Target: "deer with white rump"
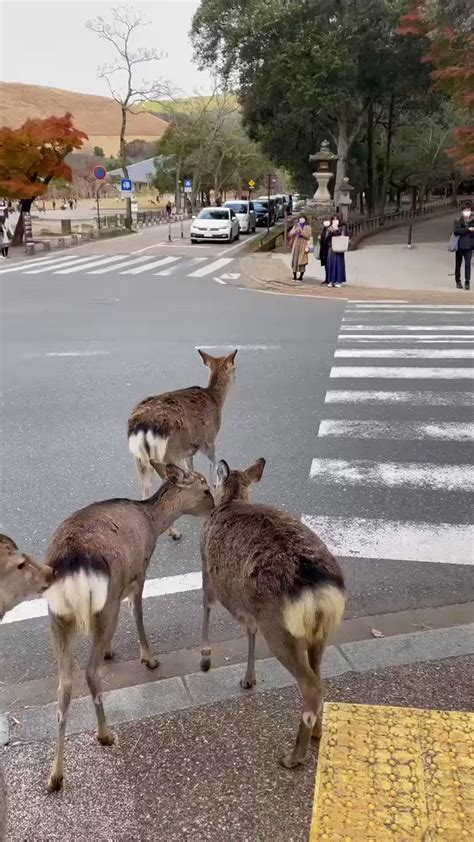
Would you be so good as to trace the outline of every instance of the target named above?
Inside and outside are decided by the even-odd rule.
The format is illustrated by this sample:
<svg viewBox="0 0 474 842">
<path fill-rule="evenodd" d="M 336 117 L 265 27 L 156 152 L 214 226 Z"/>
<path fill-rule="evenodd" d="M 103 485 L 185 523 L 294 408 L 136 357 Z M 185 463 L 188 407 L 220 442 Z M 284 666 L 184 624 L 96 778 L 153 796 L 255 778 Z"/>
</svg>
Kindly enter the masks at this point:
<svg viewBox="0 0 474 842">
<path fill-rule="evenodd" d="M 86 679 L 95 707 L 98 727 L 97 738 L 102 745 L 113 745 L 114 736 L 107 726 L 102 699 L 99 674 L 104 658 L 110 655 L 111 641 L 116 628 L 121 601 L 129 597 L 138 633 L 141 660 L 150 670 L 158 667 L 158 660 L 150 655 L 143 622 L 142 595 L 147 569 L 159 535 L 166 531 L 181 515 L 205 516 L 213 510 L 213 498 L 206 480 L 202 475 L 171 465 L 160 465 L 152 460 L 151 465 L 165 481 L 157 492 L 147 500 L 113 499 L 94 503 L 73 514 L 62 523 L 53 536 L 47 552 L 47 562 L 54 572 L 54 581 L 47 593 L 54 645 L 58 662 L 59 679 L 58 696 L 58 718 L 59 726 L 57 750 L 48 784 L 49 792 L 62 788 L 66 721 L 72 693 L 73 645 L 75 633 L 80 632 L 92 635 L 91 655 L 86 670 Z"/>
<path fill-rule="evenodd" d="M 244 471 L 230 470 L 225 461 L 220 461 L 217 467 L 218 484 L 215 493 L 215 508 L 203 525 L 201 540 L 201 549 L 203 572 L 203 631 L 201 668 L 206 672 L 210 667 L 209 625 L 211 605 L 217 598 L 236 620 L 247 627 L 248 643 L 248 659 L 246 673 L 240 685 L 249 689 L 256 683 L 255 668 L 255 638 L 257 629 L 261 632 L 273 654 L 297 680 L 303 699 L 303 712 L 294 750 L 281 758 L 281 763 L 289 769 L 304 763 L 307 758 L 311 737 L 321 738 L 323 693 L 320 669 L 323 652 L 329 635 L 339 624 L 344 611 L 346 596 L 343 577 L 339 564 L 321 540 L 307 527 L 291 515 L 272 506 L 250 503 L 250 486 L 261 479 L 265 464 L 265 459 L 260 459 Z"/>
<path fill-rule="evenodd" d="M 215 441 L 221 425 L 222 410 L 230 387 L 235 378 L 235 359 L 237 350 L 224 357 L 214 357 L 204 351 L 198 350 L 203 362 L 211 370 L 207 387 L 194 386 L 146 398 L 135 407 L 128 421 L 128 436 L 129 448 L 134 458 L 142 497 L 146 499 L 152 492 L 153 471 L 150 460 L 166 464 L 183 464 L 188 470 L 193 470 L 193 457 L 200 450 L 210 460 L 210 481 L 213 481 L 215 469 Z M 177 540 L 182 536 L 175 528 L 169 530 L 171 537 Z"/>
</svg>

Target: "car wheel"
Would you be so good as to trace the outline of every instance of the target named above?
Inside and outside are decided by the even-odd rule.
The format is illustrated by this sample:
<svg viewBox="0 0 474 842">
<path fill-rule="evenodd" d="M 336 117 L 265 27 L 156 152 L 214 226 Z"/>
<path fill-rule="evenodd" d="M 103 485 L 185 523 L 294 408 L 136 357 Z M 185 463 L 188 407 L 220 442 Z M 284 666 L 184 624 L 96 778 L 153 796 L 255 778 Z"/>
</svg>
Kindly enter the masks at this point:
<svg viewBox="0 0 474 842">
<path fill-rule="evenodd" d="M 196 244 L 197 242 L 198 241 L 192 238 L 191 239 L 191 244 Z"/>
</svg>

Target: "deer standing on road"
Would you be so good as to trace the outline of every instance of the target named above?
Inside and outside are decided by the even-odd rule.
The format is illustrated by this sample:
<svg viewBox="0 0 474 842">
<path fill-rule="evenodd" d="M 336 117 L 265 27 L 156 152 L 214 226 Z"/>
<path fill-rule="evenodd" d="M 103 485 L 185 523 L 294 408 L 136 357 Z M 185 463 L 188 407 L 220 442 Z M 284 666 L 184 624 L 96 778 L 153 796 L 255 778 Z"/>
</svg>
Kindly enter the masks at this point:
<svg viewBox="0 0 474 842">
<path fill-rule="evenodd" d="M 166 464 L 172 463 L 177 464 L 183 463 L 188 470 L 193 470 L 193 457 L 200 450 L 210 460 L 210 481 L 212 482 L 215 470 L 215 441 L 220 428 L 223 406 L 230 387 L 235 378 L 235 359 L 237 350 L 225 357 L 214 357 L 204 351 L 198 350 L 203 362 L 211 370 L 207 387 L 194 386 L 146 398 L 135 407 L 128 421 L 128 434 L 129 448 L 135 460 L 139 484 L 143 499 L 149 497 L 152 491 L 153 472 L 150 460 Z M 169 534 L 176 540 L 182 536 L 174 527 Z"/>
<path fill-rule="evenodd" d="M 201 541 L 203 573 L 203 631 L 201 668 L 206 672 L 210 667 L 209 625 L 211 605 L 217 598 L 237 621 L 246 625 L 248 638 L 248 659 L 246 673 L 240 685 L 250 689 L 255 683 L 255 637 L 257 629 L 262 633 L 272 653 L 296 677 L 303 699 L 303 711 L 295 746 L 292 752 L 281 758 L 281 764 L 290 769 L 306 761 L 312 735 L 320 739 L 323 697 L 320 669 L 322 656 L 328 636 L 339 624 L 344 611 L 346 595 L 342 573 L 338 563 L 322 541 L 307 527 L 291 515 L 272 506 L 250 503 L 250 486 L 261 479 L 266 460 L 260 459 L 244 471 L 230 470 L 225 461 L 220 461 L 217 467 L 218 484 L 215 494 L 215 508 L 203 526 Z"/>
<path fill-rule="evenodd" d="M 53 581 L 53 571 L 47 566 L 40 564 L 29 555 L 21 552 L 14 541 L 8 535 L 0 534 L 0 622 L 6 612 L 28 597 L 45 591 Z"/>
<path fill-rule="evenodd" d="M 57 749 L 48 784 L 50 793 L 61 788 L 64 774 L 63 763 L 66 722 L 72 693 L 73 655 L 73 642 L 76 631 L 92 635 L 91 655 L 86 670 L 86 679 L 95 707 L 98 727 L 97 738 L 102 745 L 113 745 L 114 736 L 107 726 L 101 694 L 99 671 L 105 657 L 110 651 L 112 638 L 115 631 L 122 599 L 129 598 L 138 632 L 141 662 L 151 669 L 158 667 L 158 660 L 150 655 L 143 622 L 142 595 L 147 569 L 159 535 L 183 514 L 202 516 L 209 514 L 213 507 L 213 498 L 206 479 L 198 473 L 185 471 L 174 465 L 159 465 L 152 460 L 151 465 L 166 481 L 152 497 L 143 501 L 113 499 L 94 503 L 78 511 L 64 521 L 53 536 L 47 552 L 47 562 L 54 572 L 54 581 L 47 593 L 53 639 L 59 670 L 58 705 L 59 732 Z"/>
</svg>

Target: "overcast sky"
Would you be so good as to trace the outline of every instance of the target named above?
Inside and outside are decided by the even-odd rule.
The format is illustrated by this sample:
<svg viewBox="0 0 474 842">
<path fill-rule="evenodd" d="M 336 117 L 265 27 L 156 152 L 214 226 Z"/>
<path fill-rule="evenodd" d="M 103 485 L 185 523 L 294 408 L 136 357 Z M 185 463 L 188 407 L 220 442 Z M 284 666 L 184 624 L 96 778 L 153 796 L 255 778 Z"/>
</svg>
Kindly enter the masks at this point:
<svg viewBox="0 0 474 842">
<path fill-rule="evenodd" d="M 37 84 L 94 94 L 109 95 L 105 81 L 97 79 L 97 66 L 111 60 L 114 49 L 85 28 L 86 21 L 99 15 L 106 18 L 113 6 L 124 4 L 100 0 L 92 2 L 77 0 L 1 0 L 1 77 L 3 81 Z M 211 86 L 208 73 L 199 73 L 192 61 L 192 50 L 188 35 L 193 15 L 199 4 L 199 0 L 154 0 L 154 2 L 132 2 L 134 8 L 142 12 L 152 24 L 140 30 L 139 40 L 142 45 L 155 48 L 168 54 L 152 69 L 143 64 L 146 79 L 165 78 L 186 94 L 191 94 L 194 89 L 209 90 Z"/>
</svg>

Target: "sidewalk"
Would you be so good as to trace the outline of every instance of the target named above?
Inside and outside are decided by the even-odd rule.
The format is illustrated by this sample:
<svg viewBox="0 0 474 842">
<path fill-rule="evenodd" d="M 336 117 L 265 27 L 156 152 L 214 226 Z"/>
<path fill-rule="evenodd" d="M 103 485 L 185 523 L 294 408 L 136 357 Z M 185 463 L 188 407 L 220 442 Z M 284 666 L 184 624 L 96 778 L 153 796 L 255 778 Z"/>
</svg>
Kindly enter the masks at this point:
<svg viewBox="0 0 474 842">
<path fill-rule="evenodd" d="M 349 252 L 346 256 L 346 264 L 348 283 L 342 288 L 329 290 L 319 285 L 325 275 L 318 260 L 311 256 L 303 284 L 295 285 L 292 279 L 290 254 L 256 254 L 245 257 L 241 262 L 248 285 L 256 289 L 305 295 L 359 299 L 390 298 L 414 301 L 425 301 L 454 302 L 461 304 L 473 303 L 472 292 L 456 290 L 454 280 L 454 255 L 447 251 L 447 245 L 453 222 L 453 214 L 413 225 L 413 249 L 406 248 L 408 227 L 378 233 L 364 241 L 357 250 Z"/>
<path fill-rule="evenodd" d="M 249 692 L 238 690 L 243 665 L 224 666 L 206 674 L 198 673 L 104 693 L 105 707 L 118 739 L 114 747 L 106 750 L 97 744 L 92 733 L 94 715 L 90 698 L 73 701 L 72 731 L 77 732 L 66 741 L 66 780 L 62 794 L 47 796 L 45 784 L 54 749 L 55 707 L 32 708 L 17 715 L 18 725 L 13 723 L 10 745 L 0 754 L 9 791 L 9 842 L 68 842 L 149 840 L 231 842 L 304 842 L 309 837 L 314 790 L 314 756 L 305 767 L 291 772 L 280 767 L 276 758 L 293 742 L 302 706 L 291 676 L 272 659 L 257 662 L 258 690 Z M 326 699 L 333 702 L 462 710 L 471 710 L 474 626 L 455 626 L 450 628 L 331 646 L 325 659 Z M 385 838 L 398 842 L 405 838 L 393 834 Z M 367 842 L 367 837 L 350 836 L 356 842 Z M 463 836 L 442 837 L 459 842 Z"/>
</svg>

